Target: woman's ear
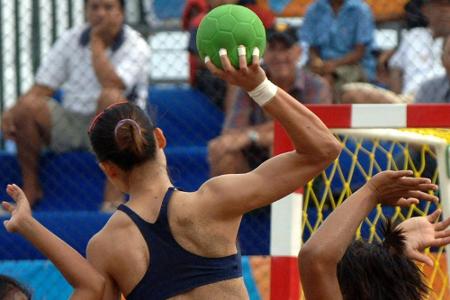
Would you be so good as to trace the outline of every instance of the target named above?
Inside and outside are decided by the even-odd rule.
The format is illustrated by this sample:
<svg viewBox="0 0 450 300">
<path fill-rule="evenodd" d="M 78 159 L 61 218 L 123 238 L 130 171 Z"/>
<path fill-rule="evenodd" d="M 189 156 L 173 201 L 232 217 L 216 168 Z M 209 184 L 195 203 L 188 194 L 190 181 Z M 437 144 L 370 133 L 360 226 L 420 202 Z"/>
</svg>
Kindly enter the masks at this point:
<svg viewBox="0 0 450 300">
<path fill-rule="evenodd" d="M 118 176 L 118 167 L 114 164 L 108 161 L 103 161 L 105 162 L 99 162 L 99 166 L 101 169 L 105 174 L 107 176 L 111 178 L 114 178 Z"/>
<path fill-rule="evenodd" d="M 159 128 L 155 128 L 154 131 L 154 135 L 157 142 L 157 146 L 162 149 L 164 149 L 166 146 L 167 142 L 162 130 Z"/>
</svg>

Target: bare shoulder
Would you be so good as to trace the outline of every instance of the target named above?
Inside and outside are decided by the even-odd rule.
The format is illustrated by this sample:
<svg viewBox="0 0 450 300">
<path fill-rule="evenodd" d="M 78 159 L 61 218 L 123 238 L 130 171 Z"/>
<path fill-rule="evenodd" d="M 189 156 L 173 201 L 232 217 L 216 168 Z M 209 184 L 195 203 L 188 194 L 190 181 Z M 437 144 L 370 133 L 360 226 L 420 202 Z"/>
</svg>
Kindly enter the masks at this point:
<svg viewBox="0 0 450 300">
<path fill-rule="evenodd" d="M 87 247 L 87 255 L 93 259 L 101 261 L 109 260 L 113 256 L 117 250 L 118 246 L 125 244 L 127 243 L 123 242 L 118 243 L 117 241 L 122 241 L 129 236 L 129 231 L 133 229 L 133 223 L 127 216 L 120 212 L 115 212 L 108 221 L 103 228 L 92 237 L 89 241 Z"/>
<path fill-rule="evenodd" d="M 183 213 L 190 212 L 194 213 L 203 210 L 205 204 L 213 200 L 224 191 L 223 190 L 219 183 L 221 180 L 216 177 L 202 184 L 198 190 L 191 192 L 186 192 L 180 191 L 174 195 L 174 198 L 182 201 L 176 201 L 178 208 L 182 209 Z"/>
<path fill-rule="evenodd" d="M 170 202 L 170 214 L 174 217 L 173 220 L 184 229 L 190 228 L 192 226 L 200 220 L 205 221 L 207 220 L 206 216 L 210 213 L 207 202 L 211 197 L 212 193 L 207 189 L 201 189 L 191 192 L 177 191 L 174 193 Z"/>
<path fill-rule="evenodd" d="M 120 240 L 127 236 L 125 232 L 133 225 L 126 217 L 116 212 L 109 220 L 101 230 L 91 238 L 87 246 L 87 260 L 101 273 L 102 273 L 106 280 L 105 292 L 104 299 L 119 299 L 121 290 L 125 288 L 123 279 L 120 275 L 122 272 L 116 270 L 126 270 L 126 262 L 123 258 L 123 249 L 117 246 L 124 245 L 129 245 L 128 241 Z"/>
<path fill-rule="evenodd" d="M 256 186 L 254 178 L 257 177 L 251 172 L 243 174 L 230 174 L 214 177 L 205 182 L 197 191 L 183 195 L 185 206 L 181 212 L 189 217 L 193 219 L 199 219 L 205 222 L 211 222 L 215 224 L 228 224 L 238 222 L 244 212 L 251 210 L 254 206 L 250 196 L 256 196 L 253 198 L 258 198 L 257 194 L 253 192 L 252 186 Z"/>
<path fill-rule="evenodd" d="M 205 182 L 193 196 L 202 207 L 204 211 L 209 213 L 215 218 L 220 217 L 239 216 L 246 212 L 256 208 L 253 202 L 253 199 L 257 199 L 261 196 L 257 187 L 261 184 L 260 176 L 256 172 L 252 171 L 244 174 L 230 174 L 214 177 Z"/>
<path fill-rule="evenodd" d="M 242 174 L 228 174 L 214 177 L 208 180 L 194 193 L 194 197 L 202 199 L 211 199 L 211 197 L 216 198 L 228 197 L 234 193 L 232 192 L 238 192 L 236 189 L 242 188 L 241 184 L 251 178 L 253 174 L 252 172 Z"/>
</svg>

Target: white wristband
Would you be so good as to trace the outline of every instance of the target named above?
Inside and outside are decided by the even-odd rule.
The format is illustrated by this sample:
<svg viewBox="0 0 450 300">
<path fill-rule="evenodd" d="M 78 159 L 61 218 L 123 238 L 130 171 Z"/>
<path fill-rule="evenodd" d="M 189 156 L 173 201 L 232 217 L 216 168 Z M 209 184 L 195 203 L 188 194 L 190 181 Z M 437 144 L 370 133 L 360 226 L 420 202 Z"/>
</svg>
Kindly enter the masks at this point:
<svg viewBox="0 0 450 300">
<path fill-rule="evenodd" d="M 248 92 L 249 96 L 260 106 L 263 106 L 272 99 L 275 95 L 278 89 L 278 87 L 266 78 L 263 82 L 254 89 L 253 90 Z"/>
</svg>

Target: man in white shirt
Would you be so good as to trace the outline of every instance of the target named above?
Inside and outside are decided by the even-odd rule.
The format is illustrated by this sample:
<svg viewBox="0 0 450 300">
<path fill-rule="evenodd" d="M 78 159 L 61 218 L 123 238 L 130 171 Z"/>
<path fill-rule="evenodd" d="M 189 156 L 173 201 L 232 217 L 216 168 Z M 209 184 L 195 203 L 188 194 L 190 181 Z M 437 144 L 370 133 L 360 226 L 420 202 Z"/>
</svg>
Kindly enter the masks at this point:
<svg viewBox="0 0 450 300">
<path fill-rule="evenodd" d="M 389 66 L 391 70 L 391 87 L 392 91 L 362 83 L 354 83 L 344 86 L 343 90 L 342 101 L 349 103 L 408 103 L 413 102 L 417 92 L 423 83 L 431 78 L 440 77 L 445 74 L 445 70 L 441 63 L 441 59 L 443 38 L 450 34 L 450 2 L 447 0 L 427 0 L 423 1 L 416 1 L 418 6 L 419 11 L 416 15 L 410 14 L 413 18 L 418 18 L 422 15 L 428 23 L 428 27 L 419 27 L 408 30 L 395 53 L 391 58 L 389 62 Z"/>
<path fill-rule="evenodd" d="M 399 46 L 390 58 L 388 62 L 390 77 L 389 87 L 394 93 L 406 95 L 413 97 L 417 92 L 421 83 L 428 79 L 441 75 L 445 73 L 444 69 L 441 63 L 442 44 L 443 40 L 442 37 L 446 36 L 445 32 L 441 32 L 442 28 L 441 24 L 430 20 L 437 17 L 441 10 L 442 5 L 434 1 L 410 0 L 405 6 L 405 16 L 406 30 L 402 32 L 402 38 Z"/>
<path fill-rule="evenodd" d="M 135 31 L 124 24 L 125 0 L 85 0 L 87 24 L 67 31 L 59 38 L 42 62 L 36 76 L 34 85 L 23 95 L 15 105 L 4 113 L 2 120 L 3 133 L 6 139 L 14 139 L 17 145 L 18 156 L 23 178 L 23 189 L 32 205 L 44 195 L 38 177 L 40 150 L 45 146 L 56 152 L 61 152 L 78 149 L 90 149 L 87 131 L 90 121 L 95 114 L 113 103 L 128 100 L 144 108 L 147 96 L 148 72 L 150 49 L 144 39 Z M 106 205 L 118 199 L 120 193 L 107 183 L 104 198 Z M 64 92 L 61 104 L 51 98 L 59 88 Z"/>
<path fill-rule="evenodd" d="M 391 75 L 391 77 L 398 77 L 400 89 L 396 89 L 392 86 L 394 92 L 412 96 L 416 94 L 422 82 L 437 76 L 443 75 L 445 71 L 441 63 L 442 48 L 443 38 L 434 38 L 430 28 L 422 27 L 418 27 L 408 30 L 402 40 L 399 47 L 389 61 L 389 65 L 392 74 L 398 71 L 399 75 Z"/>
<path fill-rule="evenodd" d="M 445 40 L 442 56 L 442 63 L 446 71 L 444 75 L 434 77 L 422 83 L 417 93 L 415 98 L 415 102 L 420 103 L 450 103 L 450 35 Z"/>
</svg>

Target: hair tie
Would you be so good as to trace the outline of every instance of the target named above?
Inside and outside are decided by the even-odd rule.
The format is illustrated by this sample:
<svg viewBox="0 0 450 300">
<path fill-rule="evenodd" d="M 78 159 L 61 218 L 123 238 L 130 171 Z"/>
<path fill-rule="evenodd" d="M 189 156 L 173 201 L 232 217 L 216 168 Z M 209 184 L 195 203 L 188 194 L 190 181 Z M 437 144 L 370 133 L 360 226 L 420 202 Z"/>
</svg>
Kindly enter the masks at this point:
<svg viewBox="0 0 450 300">
<path fill-rule="evenodd" d="M 141 136 L 141 128 L 138 123 L 135 120 L 131 119 L 126 118 L 128 119 L 123 119 L 118 122 L 114 130 L 114 134 L 117 138 L 117 133 L 118 129 L 124 125 L 125 124 L 129 124 L 134 127 L 137 128 L 139 136 L 140 134 Z"/>
</svg>

